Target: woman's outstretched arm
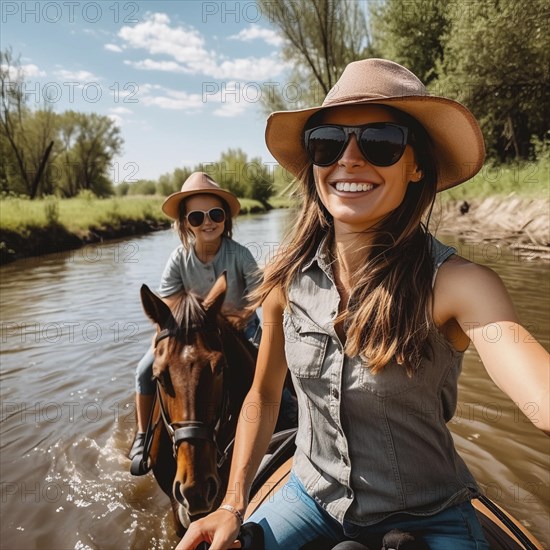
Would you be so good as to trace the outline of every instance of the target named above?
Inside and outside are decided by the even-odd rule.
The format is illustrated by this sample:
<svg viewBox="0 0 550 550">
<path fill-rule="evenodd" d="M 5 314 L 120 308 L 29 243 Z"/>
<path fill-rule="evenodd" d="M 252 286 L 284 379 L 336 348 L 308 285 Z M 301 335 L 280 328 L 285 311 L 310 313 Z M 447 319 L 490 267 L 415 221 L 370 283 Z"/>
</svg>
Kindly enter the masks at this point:
<svg viewBox="0 0 550 550">
<path fill-rule="evenodd" d="M 521 324 L 507 291 L 499 276 L 492 270 L 457 257 L 442 266 L 436 280 L 435 290 L 436 308 L 441 316 L 455 319 L 476 348 L 489 375 L 499 388 L 506 393 L 529 418 L 534 425 L 550 435 L 550 358 L 547 352 Z"/>
</svg>

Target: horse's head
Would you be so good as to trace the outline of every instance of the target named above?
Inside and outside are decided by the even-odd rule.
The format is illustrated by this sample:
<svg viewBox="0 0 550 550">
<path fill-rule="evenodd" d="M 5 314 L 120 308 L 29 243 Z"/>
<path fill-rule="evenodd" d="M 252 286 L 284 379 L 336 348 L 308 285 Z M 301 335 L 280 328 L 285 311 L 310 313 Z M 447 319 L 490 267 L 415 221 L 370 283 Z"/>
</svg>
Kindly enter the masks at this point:
<svg viewBox="0 0 550 550">
<path fill-rule="evenodd" d="M 176 462 L 176 473 L 172 487 L 173 497 L 183 506 L 183 524 L 188 523 L 189 517 L 198 516 L 210 512 L 215 504 L 220 491 L 220 480 L 218 469 L 221 449 L 218 448 L 218 433 L 222 424 L 227 421 L 228 412 L 227 393 L 224 389 L 224 373 L 227 365 L 224 353 L 219 313 L 224 300 L 227 288 L 226 277 L 222 275 L 202 302 L 195 296 L 184 292 L 170 308 L 143 284 L 141 291 L 142 302 L 146 313 L 157 325 L 153 374 L 158 383 L 157 403 L 167 432 L 172 440 L 173 451 Z"/>
</svg>

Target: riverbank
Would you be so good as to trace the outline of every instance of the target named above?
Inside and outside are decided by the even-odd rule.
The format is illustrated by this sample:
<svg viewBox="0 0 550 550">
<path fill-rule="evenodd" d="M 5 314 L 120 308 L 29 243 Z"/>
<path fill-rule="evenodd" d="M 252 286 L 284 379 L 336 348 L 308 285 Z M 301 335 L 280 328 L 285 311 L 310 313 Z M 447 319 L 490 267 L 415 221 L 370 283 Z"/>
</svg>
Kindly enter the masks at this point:
<svg viewBox="0 0 550 550">
<path fill-rule="evenodd" d="M 448 200 L 435 207 L 430 225 L 431 229 L 455 235 L 459 239 L 472 243 L 489 243 L 497 247 L 511 249 L 516 255 L 528 260 L 550 260 L 550 199 L 546 197 L 525 197 L 514 195 L 504 197 L 494 196 L 482 199 L 456 200 Z"/>
<path fill-rule="evenodd" d="M 161 213 L 162 197 L 133 197 L 121 199 L 80 199 L 31 201 L 23 199 L 7 199 L 2 202 L 2 215 L 0 219 L 0 265 L 22 258 L 71 250 L 93 243 L 143 234 L 169 228 L 172 222 Z M 430 225 L 430 229 L 454 235 L 461 240 L 479 243 L 490 243 L 503 248 L 509 248 L 526 259 L 550 260 L 550 199 L 510 195 L 473 199 L 445 200 L 436 206 Z M 241 200 L 244 214 L 261 212 L 267 210 L 258 201 Z M 284 204 L 278 201 L 277 206 Z"/>
<path fill-rule="evenodd" d="M 77 198 L 60 200 L 52 197 L 32 201 L 26 198 L 14 197 L 3 198 L 1 202 L 0 229 L 0 265 L 28 257 L 61 252 L 76 249 L 86 245 L 121 238 L 146 234 L 151 232 L 169 228 L 172 221 L 161 212 L 163 197 L 149 196 L 137 196 L 118 198 L 99 199 L 92 196 L 84 196 Z M 268 209 L 259 202 L 248 199 L 240 199 L 242 214 L 262 212 Z"/>
</svg>

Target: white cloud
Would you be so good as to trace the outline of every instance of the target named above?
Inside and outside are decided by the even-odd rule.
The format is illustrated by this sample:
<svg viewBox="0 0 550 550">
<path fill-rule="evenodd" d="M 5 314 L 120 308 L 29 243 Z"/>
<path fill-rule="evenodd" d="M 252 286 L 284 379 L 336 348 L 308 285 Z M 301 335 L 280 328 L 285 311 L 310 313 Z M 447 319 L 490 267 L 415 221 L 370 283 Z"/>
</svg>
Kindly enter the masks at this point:
<svg viewBox="0 0 550 550">
<path fill-rule="evenodd" d="M 95 82 L 102 79 L 101 78 L 88 71 L 82 70 L 72 71 L 63 69 L 59 69 L 54 72 L 55 75 L 58 79 L 66 81 L 87 82 Z"/>
<path fill-rule="evenodd" d="M 46 72 L 42 70 L 39 69 L 37 65 L 33 64 L 26 64 L 21 66 L 21 68 L 26 77 L 41 77 L 46 76 Z"/>
<path fill-rule="evenodd" d="M 277 47 L 281 46 L 283 42 L 283 38 L 274 31 L 270 29 L 264 28 L 252 23 L 248 28 L 241 30 L 238 34 L 228 37 L 231 39 L 247 42 L 257 39 L 263 40 L 269 44 Z"/>
<path fill-rule="evenodd" d="M 114 114 L 121 115 L 128 114 L 132 114 L 133 112 L 132 110 L 125 107 L 116 107 L 110 109 L 109 112 Z"/>
<path fill-rule="evenodd" d="M 107 115 L 113 122 L 115 125 L 120 127 L 123 126 L 124 120 L 120 115 L 111 113 Z"/>
<path fill-rule="evenodd" d="M 247 105 L 245 102 L 235 103 L 225 102 L 221 106 L 213 111 L 214 115 L 222 117 L 229 118 L 235 117 L 241 115 L 247 109 Z"/>
<path fill-rule="evenodd" d="M 219 84 L 214 82 L 209 84 L 209 86 L 203 90 L 203 100 L 210 105 L 217 106 L 212 113 L 216 116 L 229 118 L 239 116 L 254 104 L 258 103 L 260 99 L 262 91 L 259 85 L 251 86 L 249 82 L 233 81 L 230 81 Z"/>
<path fill-rule="evenodd" d="M 253 81 L 260 80 L 270 80 L 284 70 L 287 66 L 274 56 L 269 57 L 257 58 L 252 57 L 246 58 L 238 58 L 221 62 L 216 68 L 215 74 L 209 75 L 219 79 L 230 78 Z"/>
<path fill-rule="evenodd" d="M 18 80 L 20 78 L 27 78 L 44 77 L 47 73 L 44 71 L 39 69 L 37 65 L 31 63 L 29 64 L 24 64 L 17 68 L 13 66 L 9 66 L 9 70 L 7 65 L 2 64 L 1 68 L 4 71 L 8 70 L 9 79 L 12 81 Z"/>
<path fill-rule="evenodd" d="M 124 26 L 118 34 L 128 47 L 145 50 L 150 56 L 161 55 L 168 56 L 173 61 L 154 61 L 150 59 L 139 61 L 130 61 L 126 63 L 140 69 L 179 72 L 202 75 L 218 79 L 238 79 L 257 80 L 274 78 L 286 69 L 286 65 L 279 61 L 276 54 L 266 57 L 251 57 L 223 60 L 217 52 L 207 49 L 204 38 L 195 28 L 183 26 L 171 26 L 170 18 L 164 13 L 155 13 L 149 15 L 145 20 L 134 26 Z M 275 40 L 269 30 L 258 27 L 259 30 L 249 31 L 248 36 L 252 32 L 265 39 Z"/>
<path fill-rule="evenodd" d="M 211 112 L 216 116 L 225 117 L 237 117 L 260 100 L 256 90 L 252 92 L 247 91 L 248 82 L 230 81 L 221 85 L 212 82 L 213 88 L 209 88 L 208 93 L 198 94 L 167 88 L 157 84 L 140 84 L 140 103 L 146 106 L 170 110 L 177 110 L 192 113 L 202 112 L 207 103 L 215 109 Z M 125 108 L 110 109 L 113 114 L 118 115 L 124 114 Z"/>
<path fill-rule="evenodd" d="M 168 55 L 188 68 L 190 72 L 195 72 L 203 61 L 207 60 L 211 54 L 206 50 L 203 38 L 197 30 L 181 26 L 177 27 L 171 27 L 169 18 L 166 14 L 154 13 L 140 23 L 131 27 L 125 26 L 119 31 L 118 36 L 126 42 L 128 46 L 137 49 L 143 49 L 154 55 Z"/>
<path fill-rule="evenodd" d="M 174 90 L 157 85 L 145 84 L 140 87 L 140 101 L 147 106 L 156 106 L 163 109 L 178 110 L 182 110 L 188 112 L 197 112 L 203 109 L 204 103 L 202 96 L 199 94 L 191 94 L 184 91 Z"/>
<path fill-rule="evenodd" d="M 124 61 L 125 64 L 141 70 L 156 70 L 177 73 L 181 73 L 190 72 L 184 67 L 173 61 L 156 61 L 149 59 L 138 61 Z"/>
<path fill-rule="evenodd" d="M 123 51 L 123 48 L 115 44 L 109 43 L 107 44 L 105 44 L 104 47 L 106 50 L 114 52 L 119 53 Z"/>
</svg>

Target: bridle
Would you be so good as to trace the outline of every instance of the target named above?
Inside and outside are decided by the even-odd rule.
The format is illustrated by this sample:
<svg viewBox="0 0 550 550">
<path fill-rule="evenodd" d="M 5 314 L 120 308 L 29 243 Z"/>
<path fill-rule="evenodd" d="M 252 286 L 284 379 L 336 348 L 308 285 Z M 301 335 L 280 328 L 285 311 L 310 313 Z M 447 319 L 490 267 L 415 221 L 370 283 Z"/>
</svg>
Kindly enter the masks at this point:
<svg viewBox="0 0 550 550">
<path fill-rule="evenodd" d="M 217 461 L 217 467 L 221 468 L 228 458 L 235 439 L 233 437 L 222 451 L 219 446 L 219 434 L 233 419 L 229 409 L 229 393 L 226 387 L 224 375 L 222 394 L 221 414 L 217 422 L 213 427 L 202 421 L 172 421 L 165 405 L 158 381 L 155 398 L 158 402 L 161 415 L 165 428 L 172 442 L 174 459 L 176 458 L 179 446 L 184 442 L 202 440 L 212 443 L 216 447 Z M 157 335 L 155 339 L 155 348 L 161 340 L 170 337 L 178 337 L 178 332 L 163 328 Z M 215 331 L 221 336 L 220 328 L 213 325 L 203 325 L 199 327 L 188 327 L 187 332 L 202 332 Z"/>
</svg>

